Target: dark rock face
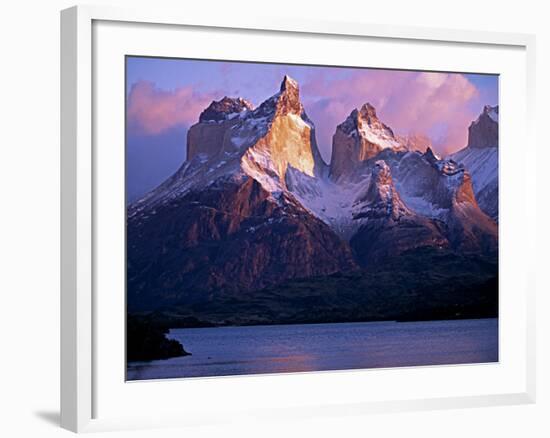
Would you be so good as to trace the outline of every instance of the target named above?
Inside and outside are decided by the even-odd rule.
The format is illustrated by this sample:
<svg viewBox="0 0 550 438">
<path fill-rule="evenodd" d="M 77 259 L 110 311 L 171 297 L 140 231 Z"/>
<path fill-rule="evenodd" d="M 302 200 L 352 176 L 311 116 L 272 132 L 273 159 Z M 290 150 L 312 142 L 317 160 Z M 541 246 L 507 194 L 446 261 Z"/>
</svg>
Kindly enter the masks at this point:
<svg viewBox="0 0 550 438">
<path fill-rule="evenodd" d="M 408 154 L 400 161 L 394 164 L 396 177 L 405 196 L 415 198 L 421 196 L 432 208 L 442 212 L 438 225 L 454 250 L 486 253 L 495 251 L 498 244 L 498 225 L 480 209 L 472 185 L 472 179 L 465 167 L 451 160 L 434 160 L 433 154 L 429 150 L 424 154 Z M 431 213 L 426 211 L 426 216 Z"/>
<path fill-rule="evenodd" d="M 435 156 L 431 147 L 427 147 L 425 151 L 424 156 L 428 162 L 429 162 L 433 165 L 434 164 L 438 161 L 437 157 Z"/>
<path fill-rule="evenodd" d="M 485 213 L 494 220 L 498 222 L 499 214 L 499 206 L 498 201 L 499 197 L 498 182 L 498 174 L 497 177 L 493 179 L 480 189 L 476 193 L 476 197 L 478 204 L 484 213 Z"/>
<path fill-rule="evenodd" d="M 426 246 L 440 248 L 448 247 L 449 243 L 443 235 L 436 222 L 430 220 L 413 213 L 402 201 L 394 185 L 389 166 L 383 161 L 377 161 L 373 169 L 371 179 L 365 197 L 358 201 L 364 204 L 361 212 L 354 217 L 354 219 L 367 218 L 365 224 L 361 226 L 355 235 L 351 238 L 350 243 L 356 254 L 360 263 L 366 266 L 397 256 L 409 250 Z"/>
<path fill-rule="evenodd" d="M 131 311 L 154 308 L 177 303 L 185 299 L 186 303 L 207 301 L 220 294 L 229 295 L 257 289 L 288 279 L 324 275 L 356 268 L 350 248 L 324 223 L 305 210 L 291 198 L 284 195 L 277 201 L 253 179 L 247 178 L 243 183 L 229 183 L 221 189 L 204 190 L 190 193 L 182 199 L 157 209 L 155 214 L 147 217 L 133 216 L 128 223 L 128 306 Z"/>
<path fill-rule="evenodd" d="M 380 217 L 388 216 L 383 220 L 367 220 L 367 224 L 361 227 L 350 243 L 357 253 L 365 254 L 372 250 L 358 250 L 359 246 L 366 248 L 370 245 L 374 248 L 383 248 L 386 253 L 393 254 L 388 248 L 395 247 L 394 254 L 400 252 L 400 246 L 425 244 L 437 248 L 449 248 L 456 251 L 475 252 L 486 254 L 494 253 L 498 245 L 498 225 L 480 209 L 472 185 L 472 180 L 466 169 L 452 160 L 438 160 L 429 149 L 423 154 L 416 152 L 401 153 L 387 150 L 379 154 L 377 158 L 383 158 L 391 171 L 392 184 L 387 186 L 386 193 L 396 193 L 393 198 L 392 208 L 384 207 L 386 203 L 380 203 L 380 208 L 372 208 L 377 204 L 370 201 L 366 202 L 367 214 L 373 216 L 376 211 Z M 410 230 L 412 218 L 417 226 L 420 222 L 427 233 L 416 231 L 420 241 L 407 243 L 407 238 L 399 236 L 398 232 L 406 233 L 408 227 Z M 395 235 L 389 235 L 386 241 L 379 240 L 378 234 L 382 234 L 380 230 L 386 230 L 395 226 Z M 412 209 L 407 204 L 408 200 L 414 201 L 421 199 L 421 204 Z M 384 180 L 375 177 L 375 170 L 371 178 L 370 193 L 373 181 L 379 184 Z M 369 229 L 370 234 L 365 234 L 361 244 L 357 239 Z M 396 216 L 395 211 L 406 212 Z M 360 214 L 354 218 L 360 219 Z"/>
<path fill-rule="evenodd" d="M 468 143 L 466 147 L 482 149 L 482 148 L 497 147 L 499 140 L 499 133 L 498 115 L 499 107 L 485 106 L 482 113 L 476 121 L 472 122 L 468 129 Z"/>
<path fill-rule="evenodd" d="M 200 154 L 210 157 L 217 155 L 223 150 L 223 146 L 226 141 L 226 135 L 234 122 L 230 121 L 226 121 L 220 124 L 214 123 L 199 123 L 192 126 L 187 133 L 187 156 L 188 160 L 191 160 Z"/>
<path fill-rule="evenodd" d="M 213 121 L 218 122 L 226 119 L 228 115 L 235 113 L 239 113 L 245 110 L 250 110 L 253 108 L 251 103 L 241 98 L 230 98 L 226 96 L 219 101 L 214 101 L 199 115 L 199 122 L 204 122 Z"/>
<path fill-rule="evenodd" d="M 451 155 L 452 159 L 463 164 L 472 177 L 474 191 L 479 207 L 489 216 L 497 222 L 499 217 L 498 194 L 498 140 L 498 119 L 499 107 L 485 106 L 480 116 L 469 126 L 469 133 L 468 146 Z"/>
<path fill-rule="evenodd" d="M 187 160 L 191 160 L 199 154 L 203 154 L 209 157 L 215 156 L 224 150 L 225 145 L 229 142 L 230 129 L 239 121 L 235 115 L 244 111 L 252 109 L 252 105 L 247 101 L 241 98 L 231 98 L 225 97 L 219 101 L 214 101 L 201 113 L 198 123 L 190 127 L 187 134 Z"/>
</svg>

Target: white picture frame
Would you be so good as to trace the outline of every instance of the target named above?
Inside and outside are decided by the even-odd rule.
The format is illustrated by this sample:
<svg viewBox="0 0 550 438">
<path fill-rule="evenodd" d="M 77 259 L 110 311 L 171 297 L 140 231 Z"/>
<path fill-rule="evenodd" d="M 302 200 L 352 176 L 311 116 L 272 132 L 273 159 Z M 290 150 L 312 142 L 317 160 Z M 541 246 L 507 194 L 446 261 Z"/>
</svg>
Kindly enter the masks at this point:
<svg viewBox="0 0 550 438">
<path fill-rule="evenodd" d="M 223 17 L 189 15 L 183 11 L 137 10 L 89 6 L 79 6 L 61 11 L 61 426 L 74 432 L 197 424 L 223 421 L 252 415 L 258 418 L 271 415 L 290 417 L 413 410 L 529 403 L 535 401 L 535 338 L 534 275 L 527 260 L 518 268 L 510 273 L 517 282 L 520 296 L 518 346 L 521 351 L 513 387 L 480 393 L 466 391 L 418 398 L 413 392 L 393 393 L 387 397 L 364 399 L 340 393 L 336 402 L 329 397 L 330 391 L 310 404 L 305 397 L 301 406 L 287 405 L 283 398 L 274 397 L 273 403 L 263 406 L 259 400 L 256 408 L 243 404 L 242 411 L 224 411 L 223 405 L 211 407 L 206 416 L 206 406 L 192 415 L 180 406 L 169 412 L 160 405 L 146 417 L 121 411 L 98 416 L 102 409 L 97 387 L 104 381 L 105 355 L 96 355 L 102 338 L 96 327 L 98 315 L 102 308 L 97 299 L 99 279 L 97 270 L 98 202 L 102 202 L 96 185 L 103 161 L 94 154 L 95 143 L 100 136 L 94 125 L 99 119 L 95 89 L 98 71 L 93 61 L 101 48 L 101 37 L 93 31 L 96 23 L 115 23 L 150 27 L 151 32 L 180 27 L 220 32 L 230 29 L 256 33 L 269 32 L 274 35 L 317 38 L 324 37 L 382 40 L 392 43 L 425 44 L 451 44 L 521 53 L 521 76 L 526 82 L 518 83 L 516 92 L 525 122 L 514 135 L 522 135 L 525 149 L 535 149 L 533 133 L 534 107 L 534 61 L 535 39 L 532 35 L 377 25 L 361 23 L 345 23 L 266 18 L 249 19 L 244 17 L 237 22 L 227 23 Z M 511 234 L 517 221 L 528 221 L 522 232 L 523 242 L 511 241 L 504 251 L 505 259 L 520 244 L 532 249 L 536 230 L 534 211 L 511 212 L 515 217 L 507 221 L 504 208 L 501 232 Z M 228 387 L 245 386 L 252 395 L 260 386 L 268 383 L 272 377 L 234 377 L 218 380 Z M 521 183 L 518 192 L 527 202 L 534 201 L 535 174 L 520 170 Z M 320 383 L 309 373 L 292 375 L 275 383 L 282 385 L 315 385 Z M 143 398 L 169 391 L 170 382 L 144 382 Z M 191 389 L 216 385 L 216 379 L 193 380 Z M 349 384 L 365 374 L 356 371 L 338 375 Z M 407 381 L 410 371 L 393 369 L 390 378 Z M 440 372 L 428 366 L 422 370 L 424 377 Z M 140 396 L 140 387 L 132 383 L 132 397 Z M 322 376 L 327 385 L 337 384 L 336 378 Z M 118 325 L 111 325 L 110 329 L 121 330 L 123 318 Z M 476 374 L 478 370 L 471 368 L 466 372 Z M 117 172 L 115 165 L 106 172 Z M 502 172 L 509 172 L 504 165 Z"/>
</svg>

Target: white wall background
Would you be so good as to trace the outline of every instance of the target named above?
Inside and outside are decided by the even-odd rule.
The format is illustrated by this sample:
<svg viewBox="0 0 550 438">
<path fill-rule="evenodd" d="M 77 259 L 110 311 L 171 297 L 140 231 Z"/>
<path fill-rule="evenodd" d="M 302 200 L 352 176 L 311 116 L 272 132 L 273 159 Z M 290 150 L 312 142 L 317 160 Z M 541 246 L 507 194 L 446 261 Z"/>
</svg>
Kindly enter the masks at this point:
<svg viewBox="0 0 550 438">
<path fill-rule="evenodd" d="M 59 145 L 59 10 L 73 5 L 72 0 L 28 1 L 3 3 L 0 30 L 0 133 L 0 366 L 0 435 L 7 437 L 44 437 L 70 435 L 58 428 L 59 380 Z M 536 405 L 351 417 L 339 419 L 316 419 L 271 425 L 267 430 L 258 430 L 254 424 L 229 426 L 222 431 L 225 436 L 280 437 L 420 436 L 425 437 L 537 437 L 550 436 L 549 323 L 546 315 L 550 308 L 548 280 L 542 278 L 548 269 L 549 233 L 545 230 L 550 188 L 545 174 L 550 162 L 549 147 L 544 133 L 549 127 L 550 35 L 545 1 L 530 0 L 517 2 L 466 0 L 451 2 L 420 0 L 363 1 L 343 0 L 322 3 L 291 0 L 264 2 L 243 0 L 194 2 L 155 0 L 154 5 L 161 7 L 174 7 L 221 11 L 230 19 L 238 14 L 258 15 L 395 24 L 537 33 L 537 126 L 539 134 L 538 154 L 532 165 L 538 174 L 539 246 L 537 255 L 531 255 L 538 267 L 538 401 Z M 110 433 L 106 436 L 218 436 L 220 431 L 208 427 L 199 429 Z M 95 3 L 151 6 L 148 1 L 128 0 Z M 522 145 L 517 145 L 517 153 L 522 154 Z"/>
</svg>

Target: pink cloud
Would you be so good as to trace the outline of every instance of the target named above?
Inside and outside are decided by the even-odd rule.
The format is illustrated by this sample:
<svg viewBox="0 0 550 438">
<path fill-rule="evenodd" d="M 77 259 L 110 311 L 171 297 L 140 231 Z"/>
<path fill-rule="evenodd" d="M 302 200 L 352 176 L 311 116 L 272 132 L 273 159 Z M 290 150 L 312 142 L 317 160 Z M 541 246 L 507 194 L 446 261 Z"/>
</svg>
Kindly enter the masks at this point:
<svg viewBox="0 0 550 438">
<path fill-rule="evenodd" d="M 168 91 L 157 88 L 153 82 L 141 81 L 132 85 L 127 102 L 127 117 L 129 127 L 139 133 L 154 135 L 159 134 L 169 129 L 179 126 L 188 126 L 198 121 L 200 113 L 213 99 L 217 97 L 215 93 L 199 93 L 190 86 L 183 87 Z"/>
<path fill-rule="evenodd" d="M 303 86 L 306 110 L 316 124 L 319 145 L 325 158 L 330 158 L 331 142 L 335 127 L 345 119 L 353 109 L 359 107 L 367 101 L 374 105 L 381 120 L 400 135 L 417 134 L 430 136 L 438 153 L 446 154 L 464 147 L 466 143 L 468 124 L 478 116 L 470 108 L 479 96 L 478 90 L 464 75 L 442 73 L 372 70 L 368 71 L 358 70 L 348 77 L 330 81 L 324 72 L 315 75 Z"/>
</svg>

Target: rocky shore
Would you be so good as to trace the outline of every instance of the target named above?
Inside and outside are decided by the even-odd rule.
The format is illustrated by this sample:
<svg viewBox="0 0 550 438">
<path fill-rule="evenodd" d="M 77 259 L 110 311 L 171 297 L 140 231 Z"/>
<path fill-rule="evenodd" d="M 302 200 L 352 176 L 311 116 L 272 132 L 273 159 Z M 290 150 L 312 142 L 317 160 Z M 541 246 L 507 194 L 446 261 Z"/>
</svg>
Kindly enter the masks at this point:
<svg viewBox="0 0 550 438">
<path fill-rule="evenodd" d="M 178 341 L 166 338 L 167 329 L 159 327 L 153 324 L 147 318 L 141 318 L 129 315 L 127 321 L 127 361 L 148 361 L 190 355 Z"/>
</svg>

